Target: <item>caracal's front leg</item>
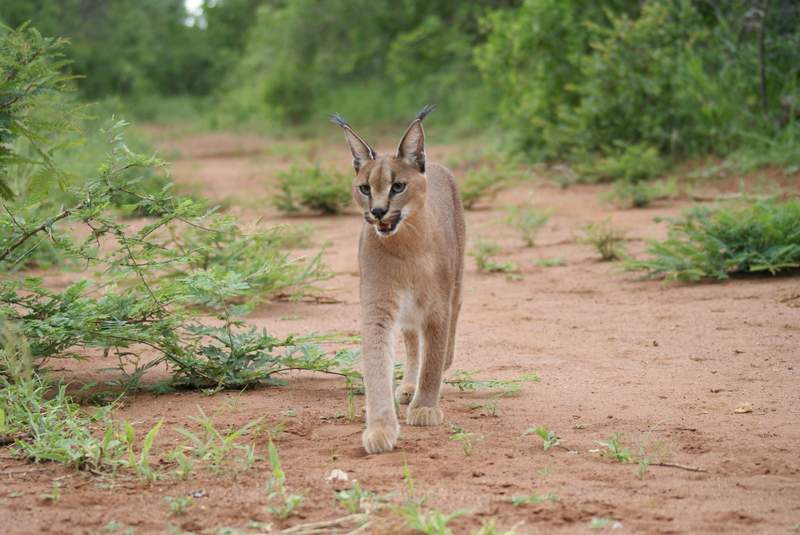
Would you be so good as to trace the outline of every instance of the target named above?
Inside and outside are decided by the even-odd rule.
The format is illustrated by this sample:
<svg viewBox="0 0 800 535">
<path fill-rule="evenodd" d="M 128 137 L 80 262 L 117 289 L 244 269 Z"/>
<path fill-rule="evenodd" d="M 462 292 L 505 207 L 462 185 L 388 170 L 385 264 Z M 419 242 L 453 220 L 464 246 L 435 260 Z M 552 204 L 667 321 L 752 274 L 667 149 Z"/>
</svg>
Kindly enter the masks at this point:
<svg viewBox="0 0 800 535">
<path fill-rule="evenodd" d="M 397 402 L 401 404 L 409 404 L 413 399 L 416 388 L 419 366 L 419 335 L 417 330 L 409 328 L 402 331 L 406 350 L 406 364 L 405 371 L 402 383 L 397 387 L 396 394 Z"/>
<path fill-rule="evenodd" d="M 447 348 L 449 318 L 440 318 L 427 318 L 423 325 L 422 331 L 423 339 L 423 353 L 418 376 L 416 392 L 407 412 L 407 424 L 415 426 L 433 426 L 441 424 L 443 419 L 443 414 L 439 406 L 439 400 Z"/>
<path fill-rule="evenodd" d="M 391 451 L 395 445 L 400 432 L 394 404 L 393 387 L 393 348 L 391 337 L 396 307 L 384 301 L 379 304 L 372 304 L 368 301 L 362 308 L 363 364 L 366 399 L 366 414 L 367 426 L 362 436 L 362 442 L 365 450 L 370 454 Z"/>
</svg>

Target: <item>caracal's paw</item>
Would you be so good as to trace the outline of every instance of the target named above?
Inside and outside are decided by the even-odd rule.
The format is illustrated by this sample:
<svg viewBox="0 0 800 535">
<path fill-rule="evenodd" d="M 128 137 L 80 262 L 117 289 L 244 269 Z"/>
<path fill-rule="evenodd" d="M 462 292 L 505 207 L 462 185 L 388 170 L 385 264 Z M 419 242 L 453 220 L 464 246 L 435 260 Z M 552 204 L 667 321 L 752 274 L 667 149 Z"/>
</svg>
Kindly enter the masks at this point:
<svg viewBox="0 0 800 535">
<path fill-rule="evenodd" d="M 413 398 L 416 389 L 416 385 L 412 383 L 404 383 L 397 387 L 395 394 L 396 399 L 399 404 L 409 404 Z"/>
<path fill-rule="evenodd" d="M 419 407 L 409 407 L 407 414 L 407 424 L 414 426 L 436 426 L 441 424 L 443 420 L 443 413 L 439 407 L 417 406 Z"/>
<path fill-rule="evenodd" d="M 366 429 L 362 436 L 362 443 L 365 450 L 368 454 L 374 454 L 386 452 L 393 450 L 397 441 L 399 434 L 399 427 L 395 424 L 374 424 Z"/>
</svg>

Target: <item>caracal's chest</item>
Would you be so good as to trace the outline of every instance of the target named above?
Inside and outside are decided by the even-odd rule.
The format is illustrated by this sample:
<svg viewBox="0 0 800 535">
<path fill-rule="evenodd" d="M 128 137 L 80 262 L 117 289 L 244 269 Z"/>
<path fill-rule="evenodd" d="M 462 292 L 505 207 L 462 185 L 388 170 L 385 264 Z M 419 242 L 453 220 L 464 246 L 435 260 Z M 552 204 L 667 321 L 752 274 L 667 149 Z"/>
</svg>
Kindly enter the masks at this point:
<svg viewBox="0 0 800 535">
<path fill-rule="evenodd" d="M 398 296 L 399 305 L 395 323 L 403 330 L 417 330 L 420 326 L 424 316 L 423 301 L 421 296 L 417 295 L 413 288 L 399 289 Z"/>
</svg>

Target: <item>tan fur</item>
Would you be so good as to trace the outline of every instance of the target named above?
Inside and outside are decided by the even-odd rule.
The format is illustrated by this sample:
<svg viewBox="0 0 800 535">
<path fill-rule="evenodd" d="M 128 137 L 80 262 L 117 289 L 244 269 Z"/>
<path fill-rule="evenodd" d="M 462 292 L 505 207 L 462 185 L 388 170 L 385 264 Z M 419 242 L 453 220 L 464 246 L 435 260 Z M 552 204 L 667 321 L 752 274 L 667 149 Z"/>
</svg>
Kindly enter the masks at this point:
<svg viewBox="0 0 800 535">
<path fill-rule="evenodd" d="M 453 361 L 456 326 L 462 300 L 462 284 L 465 238 L 463 209 L 453 176 L 445 167 L 425 162 L 422 124 L 423 112 L 409 127 L 395 156 L 379 156 L 341 120 L 353 156 L 357 174 L 353 182 L 352 195 L 365 217 L 359 244 L 360 289 L 362 313 L 363 368 L 366 387 L 367 425 L 363 435 L 363 446 L 368 453 L 392 451 L 400 434 L 392 390 L 395 336 L 401 332 L 406 347 L 407 359 L 405 377 L 395 393 L 399 402 L 409 404 L 406 420 L 409 425 L 422 426 L 440 425 L 443 417 L 439 402 L 443 373 Z M 389 194 L 393 183 L 406 183 L 405 191 Z M 389 210 L 379 221 L 371 212 L 375 207 Z M 371 193 L 367 196 L 358 188 L 368 184 Z M 399 220 L 393 231 L 390 225 Z"/>
</svg>

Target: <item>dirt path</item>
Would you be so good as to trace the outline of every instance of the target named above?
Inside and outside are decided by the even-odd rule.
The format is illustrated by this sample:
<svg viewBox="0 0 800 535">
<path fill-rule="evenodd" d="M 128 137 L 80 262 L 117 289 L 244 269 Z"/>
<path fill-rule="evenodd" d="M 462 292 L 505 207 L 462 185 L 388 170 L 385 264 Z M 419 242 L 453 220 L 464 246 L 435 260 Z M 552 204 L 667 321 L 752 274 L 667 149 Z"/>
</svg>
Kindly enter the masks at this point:
<svg viewBox="0 0 800 535">
<path fill-rule="evenodd" d="M 138 533 L 163 533 L 172 525 L 184 531 L 215 533 L 221 526 L 246 530 L 252 521 L 284 526 L 341 516 L 326 476 L 337 467 L 375 493 L 402 495 L 402 469 L 407 463 L 419 494 L 428 495 L 427 504 L 442 511 L 470 510 L 451 524 L 455 533 L 468 533 L 489 518 L 517 533 L 589 533 L 592 519 L 612 520 L 601 530 L 623 533 L 786 533 L 800 521 L 800 286 L 797 278 L 751 278 L 719 283 L 688 285 L 636 281 L 597 259 L 591 247 L 576 243 L 575 234 L 584 224 L 610 217 L 616 227 L 627 229 L 633 251 L 644 247 L 637 239 L 663 236 L 664 230 L 652 217 L 679 213 L 682 202 L 645 210 L 617 210 L 598 201 L 599 186 L 563 190 L 534 180 L 496 198 L 489 209 L 468 212 L 468 238 L 487 237 L 503 245 L 503 259 L 520 265 L 522 280 L 477 273 L 472 258 L 467 261 L 465 301 L 457 339 L 456 370 L 480 370 L 479 377 L 509 379 L 524 373 L 537 373 L 542 381 L 526 384 L 518 395 L 493 400 L 490 392 L 463 393 L 451 387 L 444 388 L 445 425 L 434 429 L 404 427 L 396 451 L 367 458 L 359 447 L 363 398 L 355 398 L 359 419 L 347 423 L 345 390 L 340 380 L 298 374 L 288 376 L 289 386 L 220 394 L 182 393 L 159 397 L 138 394 L 116 414 L 144 431 L 164 417 L 166 428 L 190 426 L 200 407 L 222 427 L 243 424 L 259 417 L 285 428 L 277 442 L 290 488 L 308 493 L 300 514 L 286 522 L 274 521 L 265 510 L 266 460 L 238 475 L 197 473 L 184 480 L 164 480 L 150 484 L 93 477 L 50 466 L 33 466 L 1 458 L 0 513 L 6 533 L 99 533 L 113 521 Z M 260 307 L 249 320 L 276 333 L 358 332 L 356 243 L 360 216 L 281 219 L 266 201 L 276 172 L 308 157 L 345 172 L 349 161 L 344 144 L 294 147 L 251 136 L 210 133 L 161 144 L 167 153 L 178 150 L 182 156 L 174 166 L 175 179 L 219 201 L 227 200 L 242 217 L 315 225 L 314 244 L 330 243 L 324 259 L 337 275 L 327 284 L 338 304 L 276 303 Z M 528 197 L 555 212 L 534 248 L 527 248 L 502 221 L 502 206 Z M 606 441 L 617 432 L 633 455 L 703 469 L 702 473 L 652 465 L 640 480 L 638 464 L 621 464 L 600 455 L 598 441 Z M 171 516 L 164 498 L 201 490 L 205 493 L 183 516 Z M 539 424 L 557 432 L 563 446 L 543 451 L 541 438 L 522 432 Z M 556 494 L 559 501 L 513 507 L 512 495 Z M 472 453 L 466 456 L 461 442 L 451 440 L 451 423 L 472 434 Z M 60 477 L 61 498 L 53 505 L 38 496 L 50 489 L 53 477 Z M 178 443 L 178 434 L 165 432 L 156 447 L 164 453 Z M 429 157 L 444 161 L 456 154 L 454 147 L 433 147 Z M 538 267 L 536 259 L 563 258 L 563 266 Z M 374 533 L 396 533 L 396 524 L 375 523 Z M 752 413 L 733 412 L 741 403 L 750 403 Z M 267 456 L 263 439 L 257 453 Z"/>
</svg>

